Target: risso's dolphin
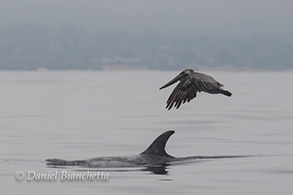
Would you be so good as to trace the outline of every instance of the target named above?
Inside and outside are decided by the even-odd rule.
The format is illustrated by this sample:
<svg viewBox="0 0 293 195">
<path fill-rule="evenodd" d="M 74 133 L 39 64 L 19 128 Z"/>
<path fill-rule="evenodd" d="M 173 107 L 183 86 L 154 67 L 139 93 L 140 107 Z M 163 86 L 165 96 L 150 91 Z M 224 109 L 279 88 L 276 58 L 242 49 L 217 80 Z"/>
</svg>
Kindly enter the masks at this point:
<svg viewBox="0 0 293 195">
<path fill-rule="evenodd" d="M 161 165 L 167 165 L 173 162 L 181 161 L 185 161 L 199 159 L 209 159 L 224 158 L 228 158 L 249 157 L 247 156 L 200 156 L 178 157 L 174 157 L 166 153 L 165 148 L 167 142 L 170 136 L 176 132 L 172 130 L 170 130 L 163 133 L 155 139 L 151 145 L 147 149 L 141 153 L 137 155 L 128 156 L 112 157 L 99 157 L 86 160 L 75 160 L 71 161 L 59 159 L 47 159 L 47 165 L 60 166 L 82 166 L 100 168 L 108 168 L 131 167 L 147 166 Z"/>
</svg>

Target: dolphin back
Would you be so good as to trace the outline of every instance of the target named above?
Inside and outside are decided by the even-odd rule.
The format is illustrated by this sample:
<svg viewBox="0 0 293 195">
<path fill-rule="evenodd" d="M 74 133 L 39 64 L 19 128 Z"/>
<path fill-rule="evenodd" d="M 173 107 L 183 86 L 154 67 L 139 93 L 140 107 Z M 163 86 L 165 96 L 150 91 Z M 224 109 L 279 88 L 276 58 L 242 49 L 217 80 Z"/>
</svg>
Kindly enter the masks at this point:
<svg viewBox="0 0 293 195">
<path fill-rule="evenodd" d="M 86 160 L 79 160 L 69 161 L 61 159 L 56 159 L 56 158 L 54 159 L 48 159 L 46 160 L 47 164 L 47 165 L 60 166 L 87 166 L 88 164 Z"/>
</svg>

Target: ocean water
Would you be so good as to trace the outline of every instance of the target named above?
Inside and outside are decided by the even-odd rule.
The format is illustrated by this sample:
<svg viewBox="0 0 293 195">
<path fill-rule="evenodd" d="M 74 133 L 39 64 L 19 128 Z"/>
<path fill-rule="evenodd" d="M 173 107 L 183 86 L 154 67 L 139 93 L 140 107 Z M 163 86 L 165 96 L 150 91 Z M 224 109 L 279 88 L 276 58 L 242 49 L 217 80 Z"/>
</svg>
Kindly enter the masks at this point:
<svg viewBox="0 0 293 195">
<path fill-rule="evenodd" d="M 108 72 L 82 71 L 16 72 L 2 71 L 0 75 L 1 100 L 0 105 L 0 176 L 1 194 L 84 194 L 227 194 L 293 194 L 293 72 L 206 72 L 224 84 L 233 94 L 231 98 L 222 95 L 198 94 L 197 98 L 177 109 L 165 110 L 165 102 L 175 86 L 159 91 L 161 86 L 178 74 L 177 72 L 142 71 Z M 70 160 L 85 159 L 102 156 L 120 156 L 137 154 L 145 150 L 158 135 L 169 129 L 175 130 L 175 134 L 169 140 L 166 149 L 169 154 L 179 157 L 198 155 L 256 155 L 255 157 L 227 159 L 208 159 L 168 166 L 159 171 L 147 169 L 143 167 L 124 169 L 85 169 L 74 167 L 55 168 L 46 165 L 45 159 L 58 158 Z M 62 172 L 77 174 L 105 174 L 110 177 L 93 180 L 81 179 L 60 179 Z M 46 175 L 57 174 L 56 178 L 33 178 L 33 174 Z"/>
</svg>

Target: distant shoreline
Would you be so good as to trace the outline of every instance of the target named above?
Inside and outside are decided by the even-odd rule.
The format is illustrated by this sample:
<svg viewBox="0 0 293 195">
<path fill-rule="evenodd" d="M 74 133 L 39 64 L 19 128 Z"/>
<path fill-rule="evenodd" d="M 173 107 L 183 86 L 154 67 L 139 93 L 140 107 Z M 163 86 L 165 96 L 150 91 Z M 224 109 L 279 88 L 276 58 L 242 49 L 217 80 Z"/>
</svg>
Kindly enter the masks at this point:
<svg viewBox="0 0 293 195">
<path fill-rule="evenodd" d="M 130 71 L 141 72 L 146 71 L 153 72 L 151 71 L 158 72 L 168 72 L 182 71 L 182 69 L 159 70 L 157 69 L 150 69 L 146 67 L 139 67 L 111 66 L 107 66 L 102 69 L 55 69 L 43 68 L 38 68 L 34 70 L 29 70 L 21 69 L 23 70 L 11 69 L 0 69 L 0 72 L 68 72 L 72 71 L 89 72 L 126 72 Z M 272 69 L 261 69 L 242 67 L 239 68 L 235 67 L 225 67 L 227 66 L 219 67 L 194 67 L 191 66 L 186 68 L 191 68 L 195 70 L 195 71 L 204 72 L 293 72 L 293 69 L 280 70 Z"/>
</svg>

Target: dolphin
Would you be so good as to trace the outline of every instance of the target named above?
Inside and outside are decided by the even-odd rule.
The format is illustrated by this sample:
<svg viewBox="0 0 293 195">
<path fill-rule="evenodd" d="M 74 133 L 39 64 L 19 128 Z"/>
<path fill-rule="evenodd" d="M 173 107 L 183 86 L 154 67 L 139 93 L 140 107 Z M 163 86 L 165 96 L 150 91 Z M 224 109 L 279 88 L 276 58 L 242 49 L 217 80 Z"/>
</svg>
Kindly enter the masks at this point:
<svg viewBox="0 0 293 195">
<path fill-rule="evenodd" d="M 101 157 L 93 158 L 86 160 L 75 160 L 71 161 L 60 159 L 47 159 L 47 165 L 58 166 L 81 166 L 99 168 L 109 168 L 132 167 L 139 167 L 144 166 L 146 167 L 160 165 L 168 165 L 174 162 L 181 162 L 190 160 L 203 159 L 231 158 L 248 157 L 250 156 L 198 156 L 178 157 L 174 157 L 170 155 L 165 151 L 165 147 L 168 140 L 175 132 L 174 130 L 170 130 L 165 132 L 158 136 L 146 150 L 141 153 L 137 155 L 128 156 L 108 157 Z"/>
</svg>

